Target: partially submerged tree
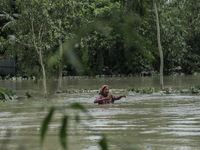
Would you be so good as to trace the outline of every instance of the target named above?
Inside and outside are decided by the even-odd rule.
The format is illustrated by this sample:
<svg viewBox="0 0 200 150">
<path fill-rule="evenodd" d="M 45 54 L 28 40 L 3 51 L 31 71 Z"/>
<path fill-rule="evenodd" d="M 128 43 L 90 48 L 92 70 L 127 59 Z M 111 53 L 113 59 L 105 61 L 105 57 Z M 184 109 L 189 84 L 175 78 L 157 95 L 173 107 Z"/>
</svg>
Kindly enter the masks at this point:
<svg viewBox="0 0 200 150">
<path fill-rule="evenodd" d="M 44 97 L 47 97 L 47 89 L 46 80 L 47 74 L 49 75 L 59 67 L 60 68 L 59 75 L 60 81 L 59 79 L 58 89 L 61 89 L 61 84 L 63 63 L 62 50 L 62 41 L 67 41 L 74 36 L 73 32 L 78 26 L 82 17 L 81 12 L 82 7 L 80 3 L 76 1 L 62 0 L 56 0 L 50 1 L 42 0 L 38 1 L 34 0 L 33 1 L 29 1 L 15 0 L 15 6 L 19 12 L 20 16 L 17 20 L 17 25 L 13 29 L 16 36 L 16 41 L 9 41 L 11 45 L 14 45 L 14 49 L 10 51 L 18 56 L 18 64 L 21 64 L 19 68 L 24 68 L 27 72 L 39 78 L 42 72 L 44 91 Z M 54 67 L 48 65 L 47 61 L 54 53 L 60 46 L 60 54 Z"/>
<path fill-rule="evenodd" d="M 161 89 L 163 89 L 163 64 L 164 66 L 163 61 L 163 53 L 161 45 L 160 36 L 160 32 L 159 19 L 158 15 L 157 8 L 155 0 L 153 0 L 153 2 L 155 13 L 156 19 L 157 33 L 157 37 L 158 45 L 160 56 L 160 81 Z"/>
<path fill-rule="evenodd" d="M 61 89 L 62 81 L 63 69 L 65 65 L 66 67 L 66 57 L 63 57 L 63 42 L 67 42 L 75 36 L 74 32 L 79 28 L 84 21 L 83 7 L 83 3 L 80 1 L 59 0 L 55 0 L 53 9 L 52 9 L 50 14 L 53 21 L 57 24 L 58 24 L 59 31 L 58 32 L 59 35 L 57 39 L 59 44 L 59 54 L 58 59 L 59 57 L 58 66 L 58 83 L 57 90 L 60 91 Z"/>
<path fill-rule="evenodd" d="M 58 15 L 50 15 L 51 11 L 53 11 L 56 4 L 56 2 L 54 1 L 48 1 L 44 0 L 38 1 L 25 1 L 17 0 L 16 3 L 17 6 L 20 11 L 20 17 L 18 21 L 18 24 L 16 32 L 17 41 L 16 42 L 20 44 L 21 51 L 19 50 L 22 53 L 30 53 L 29 49 L 34 49 L 36 53 L 31 53 L 33 54 L 32 61 L 35 61 L 39 63 L 42 71 L 43 84 L 44 88 L 44 97 L 47 97 L 46 75 L 46 69 L 48 68 L 47 59 L 52 55 L 55 48 L 58 44 L 58 40 L 60 36 L 58 20 Z"/>
</svg>

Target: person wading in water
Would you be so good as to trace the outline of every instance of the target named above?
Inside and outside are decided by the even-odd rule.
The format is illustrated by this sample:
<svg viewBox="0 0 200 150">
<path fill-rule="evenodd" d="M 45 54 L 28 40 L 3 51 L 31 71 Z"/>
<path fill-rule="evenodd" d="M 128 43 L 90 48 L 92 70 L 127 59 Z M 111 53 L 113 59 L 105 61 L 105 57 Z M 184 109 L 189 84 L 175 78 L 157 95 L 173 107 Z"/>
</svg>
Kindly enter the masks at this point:
<svg viewBox="0 0 200 150">
<path fill-rule="evenodd" d="M 118 97 L 113 96 L 109 94 L 109 89 L 108 85 L 103 85 L 98 96 L 94 101 L 94 103 L 103 104 L 109 104 L 114 103 L 115 100 L 119 100 L 123 97 L 127 98 L 126 97 L 126 95 L 122 95 Z"/>
</svg>

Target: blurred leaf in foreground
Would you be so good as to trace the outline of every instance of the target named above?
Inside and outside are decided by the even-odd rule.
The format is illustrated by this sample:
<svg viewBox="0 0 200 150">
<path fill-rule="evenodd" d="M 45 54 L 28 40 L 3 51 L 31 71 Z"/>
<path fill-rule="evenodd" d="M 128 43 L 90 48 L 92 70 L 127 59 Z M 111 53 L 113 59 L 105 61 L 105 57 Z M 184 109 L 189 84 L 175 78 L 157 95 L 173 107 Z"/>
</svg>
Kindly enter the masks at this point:
<svg viewBox="0 0 200 150">
<path fill-rule="evenodd" d="M 62 147 L 66 150 L 67 150 L 67 125 L 68 117 L 66 116 L 64 116 L 62 121 L 62 125 L 60 130 L 60 134 L 59 137 L 60 135 L 60 140 Z"/>
<path fill-rule="evenodd" d="M 42 124 L 40 135 L 41 139 L 40 141 L 42 146 L 42 143 L 43 145 L 45 135 L 47 131 L 48 127 L 49 124 L 53 115 L 54 109 L 53 107 L 52 107 L 49 113 L 44 120 Z"/>
<path fill-rule="evenodd" d="M 100 145 L 102 150 L 108 150 L 108 146 L 106 136 L 104 134 L 102 138 L 99 142 L 99 146 Z"/>
<path fill-rule="evenodd" d="M 68 107 L 72 109 L 78 109 L 84 111 L 82 112 L 87 112 L 86 108 L 82 105 L 78 103 L 73 103 L 68 106 Z"/>
</svg>

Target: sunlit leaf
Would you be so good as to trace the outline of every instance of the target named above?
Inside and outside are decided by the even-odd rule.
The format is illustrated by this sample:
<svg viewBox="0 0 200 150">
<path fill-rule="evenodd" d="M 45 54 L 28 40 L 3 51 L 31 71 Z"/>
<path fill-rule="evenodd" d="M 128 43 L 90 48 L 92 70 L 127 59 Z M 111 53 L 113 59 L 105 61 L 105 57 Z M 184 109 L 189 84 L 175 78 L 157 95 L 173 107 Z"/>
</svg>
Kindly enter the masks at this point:
<svg viewBox="0 0 200 150">
<path fill-rule="evenodd" d="M 53 106 L 50 111 L 44 120 L 42 124 L 40 135 L 41 141 L 40 139 L 41 145 L 42 145 L 44 141 L 44 138 L 48 128 L 48 126 L 51 120 L 54 110 Z"/>
<path fill-rule="evenodd" d="M 59 137 L 60 135 L 60 140 L 62 147 L 66 150 L 67 148 L 67 125 L 68 117 L 66 116 L 64 116 L 62 121 L 62 125 L 60 130 L 60 134 Z"/>
</svg>

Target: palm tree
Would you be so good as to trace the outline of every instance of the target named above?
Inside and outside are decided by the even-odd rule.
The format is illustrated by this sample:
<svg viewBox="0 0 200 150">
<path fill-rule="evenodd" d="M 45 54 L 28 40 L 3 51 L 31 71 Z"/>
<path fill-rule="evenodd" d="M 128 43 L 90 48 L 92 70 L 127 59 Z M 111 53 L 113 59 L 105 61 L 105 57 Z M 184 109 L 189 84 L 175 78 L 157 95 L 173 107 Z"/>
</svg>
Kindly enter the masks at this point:
<svg viewBox="0 0 200 150">
<path fill-rule="evenodd" d="M 8 20 L 8 22 L 2 27 L 2 31 L 4 31 L 6 28 L 13 27 L 16 25 L 17 21 L 18 17 L 19 19 L 19 14 L 14 13 L 14 14 L 11 15 L 7 13 L 4 11 L 3 10 L 3 14 L 0 14 L 0 18 L 2 18 L 6 20 Z"/>
</svg>

